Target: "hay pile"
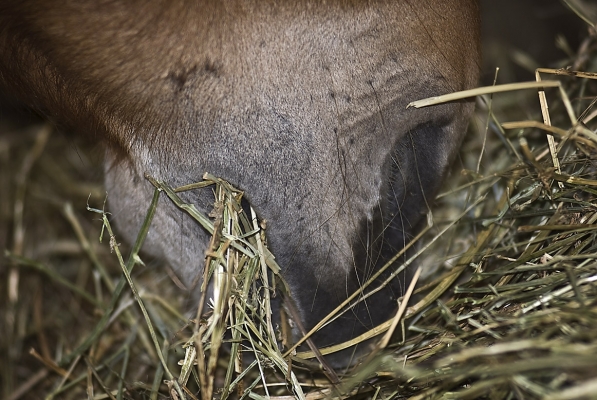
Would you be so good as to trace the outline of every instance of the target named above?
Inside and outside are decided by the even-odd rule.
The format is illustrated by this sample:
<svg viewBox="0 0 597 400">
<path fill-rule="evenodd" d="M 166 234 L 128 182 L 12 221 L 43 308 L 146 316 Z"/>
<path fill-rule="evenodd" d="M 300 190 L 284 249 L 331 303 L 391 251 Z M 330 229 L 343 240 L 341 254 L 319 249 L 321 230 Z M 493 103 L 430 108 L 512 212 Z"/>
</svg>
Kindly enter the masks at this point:
<svg viewBox="0 0 597 400">
<path fill-rule="evenodd" d="M 0 126 L 0 243 L 7 252 L 0 265 L 0 369 L 2 398 L 118 399 L 129 398 L 295 398 L 497 398 L 591 398 L 597 393 L 597 144 L 597 76 L 571 71 L 597 71 L 597 36 L 586 39 L 573 69 L 539 72 L 542 85 L 523 85 L 537 100 L 537 112 L 518 108 L 511 93 L 490 95 L 492 88 L 479 92 L 478 114 L 448 190 L 438 197 L 439 206 L 419 243 L 418 263 L 435 269 L 426 280 L 420 279 L 404 313 L 371 334 L 382 338 L 389 327 L 395 330 L 377 353 L 352 370 L 333 373 L 324 373 L 307 352 L 291 353 L 285 328 L 277 329 L 271 322 L 270 297 L 274 291 L 285 291 L 276 263 L 265 246 L 262 228 L 253 216 L 242 212 L 240 192 L 211 175 L 203 182 L 176 190 L 149 177 L 157 196 L 167 196 L 215 235 L 206 262 L 205 280 L 214 282 L 214 299 L 202 298 L 197 317 L 189 321 L 176 306 L 184 303 L 172 282 L 148 263 L 141 264 L 138 252 L 151 221 L 155 200 L 137 242 L 129 249 L 120 243 L 103 208 L 104 195 L 97 166 L 97 154 L 82 139 L 64 138 L 46 125 Z M 216 195 L 214 210 L 207 218 L 179 199 L 177 192 L 210 185 Z M 514 120 L 509 115 L 526 115 Z"/>
</svg>

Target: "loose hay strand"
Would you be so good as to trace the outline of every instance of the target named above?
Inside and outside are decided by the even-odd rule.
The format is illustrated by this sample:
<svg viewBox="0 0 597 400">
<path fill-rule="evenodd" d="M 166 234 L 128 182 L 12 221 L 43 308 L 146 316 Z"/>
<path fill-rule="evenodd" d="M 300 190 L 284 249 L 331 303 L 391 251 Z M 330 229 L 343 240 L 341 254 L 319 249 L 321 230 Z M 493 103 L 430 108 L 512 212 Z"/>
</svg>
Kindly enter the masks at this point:
<svg viewBox="0 0 597 400">
<path fill-rule="evenodd" d="M 139 306 L 143 315 L 148 328 L 158 356 L 165 371 L 169 378 L 173 383 L 175 389 L 181 399 L 185 398 L 178 382 L 174 381 L 174 377 L 168 367 L 161 350 L 153 325 L 141 298 L 130 274 L 130 270 L 134 264 L 134 261 L 129 268 L 129 263 L 125 263 L 110 223 L 105 212 L 101 212 L 103 223 L 109 236 L 111 249 L 115 252 L 124 275 L 133 295 Z M 151 224 L 152 215 L 146 218 Z M 156 190 L 153 197 L 157 197 L 155 194 L 159 192 Z M 144 240 L 144 234 L 143 237 L 140 241 Z M 130 258 L 134 259 L 135 255 Z"/>
</svg>

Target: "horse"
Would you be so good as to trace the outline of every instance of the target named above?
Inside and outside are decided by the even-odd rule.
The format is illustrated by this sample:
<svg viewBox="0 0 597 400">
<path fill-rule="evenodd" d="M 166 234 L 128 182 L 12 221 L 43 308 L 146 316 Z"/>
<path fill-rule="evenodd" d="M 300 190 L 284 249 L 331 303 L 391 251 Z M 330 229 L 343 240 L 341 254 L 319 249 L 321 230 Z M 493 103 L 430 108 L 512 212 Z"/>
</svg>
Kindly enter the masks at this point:
<svg viewBox="0 0 597 400">
<path fill-rule="evenodd" d="M 410 101 L 475 87 L 478 78 L 480 61 L 478 4 L 473 0 L 327 0 L 227 0 L 135 0 L 119 2 L 108 0 L 4 0 L 0 5 L 0 88 L 64 127 L 90 136 L 105 145 L 105 181 L 110 207 L 121 235 L 132 242 L 140 228 L 154 189 L 143 177 L 148 174 L 175 187 L 198 181 L 205 172 L 225 179 L 242 190 L 259 217 L 267 221 L 267 240 L 289 286 L 299 319 L 309 330 L 369 278 L 416 234 L 462 142 L 474 104 L 468 100 L 422 109 L 406 108 Z M 145 252 L 167 262 L 190 292 L 198 291 L 190 284 L 202 273 L 209 236 L 198 224 L 171 203 L 162 200 L 144 247 Z M 318 347 L 346 341 L 391 317 L 410 277 L 406 273 L 312 336 Z M 213 208 L 213 198 L 208 189 L 180 195 L 205 213 Z"/>
</svg>

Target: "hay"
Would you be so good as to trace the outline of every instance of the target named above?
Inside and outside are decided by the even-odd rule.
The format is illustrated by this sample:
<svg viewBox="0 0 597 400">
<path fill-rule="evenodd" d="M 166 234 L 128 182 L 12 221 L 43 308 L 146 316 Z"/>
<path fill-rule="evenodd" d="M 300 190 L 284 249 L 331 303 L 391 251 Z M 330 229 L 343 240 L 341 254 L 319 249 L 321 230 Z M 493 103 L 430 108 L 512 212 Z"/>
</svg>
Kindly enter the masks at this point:
<svg viewBox="0 0 597 400">
<path fill-rule="evenodd" d="M 266 248 L 263 225 L 241 208 L 241 192 L 209 174 L 203 182 L 175 189 L 148 176 L 157 191 L 137 242 L 129 249 L 120 243 L 103 208 L 104 197 L 97 172 L 91 185 L 76 185 L 81 178 L 89 179 L 87 152 L 78 150 L 46 126 L 7 128 L 0 141 L 1 243 L 7 251 L 0 268 L 2 331 L 0 335 L 2 397 L 8 399 L 31 398 L 211 398 L 374 398 L 527 398 L 572 399 L 593 397 L 597 390 L 597 239 L 597 148 L 594 74 L 563 69 L 538 71 L 542 83 L 518 84 L 514 88 L 542 94 L 537 107 L 540 113 L 516 109 L 512 114 L 527 114 L 524 120 L 510 121 L 504 111 L 518 106 L 501 102 L 499 92 L 513 88 L 498 87 L 478 90 L 479 102 L 476 130 L 465 147 L 448 191 L 437 196 L 438 205 L 426 230 L 418 237 L 416 262 L 434 270 L 418 282 L 412 297 L 406 296 L 401 314 L 353 341 L 330 348 L 295 351 L 284 324 L 279 333 L 272 321 L 272 297 L 286 291 L 274 258 Z M 212 300 L 206 293 L 198 304 L 196 317 L 189 322 L 173 304 L 184 304 L 174 284 L 142 264 L 139 252 L 159 196 L 166 196 L 214 235 L 206 262 L 203 288 L 212 281 Z M 376 352 L 342 376 L 320 367 L 317 357 L 373 337 L 380 341 Z M 182 201 L 177 193 L 208 186 L 213 189 L 215 208 L 208 217 Z M 595 35 L 582 44 L 588 71 L 597 67 Z M 396 272 L 407 265 L 388 264 Z M 336 311 L 346 312 L 349 301 Z M 360 295 L 376 289 L 368 286 Z M 79 141 L 78 149 L 90 146 Z"/>
</svg>

